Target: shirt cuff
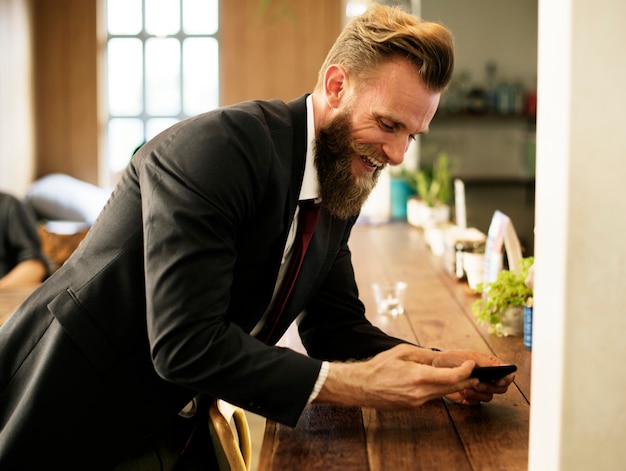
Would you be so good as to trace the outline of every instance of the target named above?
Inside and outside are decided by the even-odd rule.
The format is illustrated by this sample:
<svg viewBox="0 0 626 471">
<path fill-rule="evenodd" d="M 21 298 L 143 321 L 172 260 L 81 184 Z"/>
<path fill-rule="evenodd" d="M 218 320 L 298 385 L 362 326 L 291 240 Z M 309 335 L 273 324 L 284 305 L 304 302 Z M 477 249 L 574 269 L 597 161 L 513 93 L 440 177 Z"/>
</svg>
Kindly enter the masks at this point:
<svg viewBox="0 0 626 471">
<path fill-rule="evenodd" d="M 312 403 L 319 394 L 328 376 L 329 370 L 329 366 L 330 368 L 329 362 L 325 361 L 322 364 L 318 377 L 316 381 L 312 392 L 308 400 L 307 405 Z"/>
</svg>

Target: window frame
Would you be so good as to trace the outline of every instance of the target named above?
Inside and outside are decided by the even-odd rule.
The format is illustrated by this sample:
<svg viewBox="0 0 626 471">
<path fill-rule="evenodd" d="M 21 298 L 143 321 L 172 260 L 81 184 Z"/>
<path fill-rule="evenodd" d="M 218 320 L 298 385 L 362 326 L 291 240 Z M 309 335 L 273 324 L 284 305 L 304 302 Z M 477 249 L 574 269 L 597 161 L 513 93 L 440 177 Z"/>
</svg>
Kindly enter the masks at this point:
<svg viewBox="0 0 626 471">
<path fill-rule="evenodd" d="M 104 43 L 103 47 L 104 67 L 104 140 L 104 164 L 101 168 L 106 172 L 106 181 L 114 185 L 118 175 L 126 167 L 118 168 L 113 168 L 113 159 L 109 128 L 112 120 L 125 119 L 140 121 L 143 137 L 136 147 L 128 150 L 128 162 L 135 150 L 155 134 L 149 132 L 150 120 L 161 119 L 177 122 L 193 116 L 198 113 L 185 113 L 185 97 L 188 92 L 185 88 L 185 63 L 184 44 L 186 39 L 201 38 L 210 38 L 216 41 L 216 70 L 215 74 L 216 86 L 215 94 L 218 102 L 206 107 L 205 111 L 219 107 L 221 99 L 220 66 L 220 23 L 219 19 L 220 1 L 216 0 L 217 27 L 214 33 L 188 33 L 183 30 L 185 0 L 178 0 L 179 16 L 179 28 L 177 33 L 163 35 L 150 33 L 146 29 L 146 0 L 141 0 L 141 30 L 135 34 L 110 33 L 108 22 L 108 0 L 104 0 L 102 4 L 104 19 Z M 138 39 L 141 44 L 141 105 L 139 114 L 126 114 L 112 113 L 110 108 L 109 97 L 110 80 L 109 73 L 109 42 L 113 39 Z M 178 43 L 179 56 L 178 71 L 178 112 L 170 114 L 152 113 L 148 112 L 147 57 L 146 48 L 150 39 L 175 39 Z"/>
</svg>

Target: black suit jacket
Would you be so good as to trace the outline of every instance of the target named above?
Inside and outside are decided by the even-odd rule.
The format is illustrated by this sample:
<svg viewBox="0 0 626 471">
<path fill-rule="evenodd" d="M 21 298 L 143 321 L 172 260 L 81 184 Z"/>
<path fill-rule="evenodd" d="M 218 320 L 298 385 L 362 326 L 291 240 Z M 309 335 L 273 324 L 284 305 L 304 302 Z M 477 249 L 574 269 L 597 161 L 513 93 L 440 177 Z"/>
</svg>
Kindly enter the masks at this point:
<svg viewBox="0 0 626 471">
<path fill-rule="evenodd" d="M 336 219 L 323 210 L 288 308 L 271 342 L 275 342 L 301 311 L 300 333 L 310 357 L 267 345 L 248 335 L 263 314 L 271 298 L 287 234 L 293 217 L 303 177 L 307 135 L 305 96 L 290 103 L 255 101 L 221 109 L 179 123 L 140 148 L 92 229 L 72 257 L 23 304 L 0 331 L 0 470 L 9 462 L 65 464 L 66 468 L 116 462 L 127 449 L 169 423 L 186 403 L 199 392 L 216 396 L 272 419 L 294 426 L 305 406 L 319 372 L 322 359 L 366 358 L 399 343 L 371 325 L 364 317 L 364 306 L 359 300 L 347 242 L 353 222 Z"/>
</svg>

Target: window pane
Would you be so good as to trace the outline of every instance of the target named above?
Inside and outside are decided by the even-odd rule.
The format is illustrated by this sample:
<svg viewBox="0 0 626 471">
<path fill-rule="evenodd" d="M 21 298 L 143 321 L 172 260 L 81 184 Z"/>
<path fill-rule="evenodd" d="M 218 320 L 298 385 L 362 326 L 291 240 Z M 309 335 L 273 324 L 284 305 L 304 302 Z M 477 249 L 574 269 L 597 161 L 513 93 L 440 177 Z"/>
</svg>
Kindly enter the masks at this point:
<svg viewBox="0 0 626 471">
<path fill-rule="evenodd" d="M 148 120 L 146 124 L 146 139 L 149 140 L 151 139 L 161 132 L 170 127 L 178 122 L 178 120 L 173 118 L 154 118 Z"/>
<path fill-rule="evenodd" d="M 366 0 L 349 0 L 346 2 L 345 13 L 346 19 L 349 20 L 358 15 L 362 14 L 367 8 L 369 2 Z"/>
<path fill-rule="evenodd" d="M 186 34 L 216 34 L 218 27 L 218 0 L 183 0 L 183 28 Z"/>
<path fill-rule="evenodd" d="M 107 0 L 107 29 L 110 34 L 119 34 L 130 35 L 140 33 L 142 26 L 142 9 L 141 0 Z"/>
<path fill-rule="evenodd" d="M 219 0 L 104 0 L 109 38 L 106 44 L 107 76 L 106 88 L 109 119 L 107 138 L 107 165 L 112 177 L 126 166 L 136 148 L 144 142 L 187 116 L 193 116 L 219 107 L 219 55 L 217 38 L 209 37 L 219 32 Z"/>
<path fill-rule="evenodd" d="M 152 115 L 177 115 L 180 111 L 180 44 L 178 40 L 171 38 L 166 39 L 149 39 L 146 43 L 146 111 Z"/>
<path fill-rule="evenodd" d="M 113 115 L 139 115 L 142 110 L 142 45 L 140 39 L 125 38 L 109 39 L 107 51 L 108 87 L 108 99 L 109 113 Z"/>
<path fill-rule="evenodd" d="M 184 113 L 188 115 L 195 115 L 215 108 L 219 105 L 218 66 L 218 42 L 212 38 L 189 38 L 183 42 L 183 81 Z"/>
<path fill-rule="evenodd" d="M 180 29 L 180 5 L 179 0 L 145 0 L 145 28 L 148 33 L 159 36 L 171 35 L 177 33 Z"/>
<path fill-rule="evenodd" d="M 109 170 L 112 175 L 120 171 L 126 167 L 135 149 L 144 142 L 143 122 L 139 119 L 129 118 L 114 118 L 109 120 L 107 136 L 107 144 L 108 164 Z"/>
</svg>

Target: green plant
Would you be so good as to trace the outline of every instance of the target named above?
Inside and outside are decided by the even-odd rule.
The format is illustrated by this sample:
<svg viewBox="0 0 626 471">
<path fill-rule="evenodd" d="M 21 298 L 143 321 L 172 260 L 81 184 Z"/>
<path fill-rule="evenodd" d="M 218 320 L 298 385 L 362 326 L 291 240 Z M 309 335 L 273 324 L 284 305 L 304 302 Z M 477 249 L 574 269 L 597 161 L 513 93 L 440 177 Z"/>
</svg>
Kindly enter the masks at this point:
<svg viewBox="0 0 626 471">
<path fill-rule="evenodd" d="M 508 270 L 503 270 L 499 272 L 495 281 L 487 283 L 479 283 L 476 288 L 477 292 L 482 294 L 483 296 L 472 304 L 472 311 L 481 324 L 489 323 L 489 332 L 492 333 L 497 330 L 497 326 L 501 323 L 501 314 L 510 306 L 524 306 L 528 300 L 533 294 L 533 290 L 526 285 L 525 281 L 528 276 L 529 269 L 534 264 L 534 257 L 527 257 L 520 260 L 519 272 L 515 272 Z"/>
<path fill-rule="evenodd" d="M 449 203 L 452 193 L 452 181 L 449 156 L 445 153 L 440 153 L 435 160 L 431 169 L 421 169 L 415 176 L 415 187 L 419 196 L 429 207 L 433 207 Z"/>
</svg>

